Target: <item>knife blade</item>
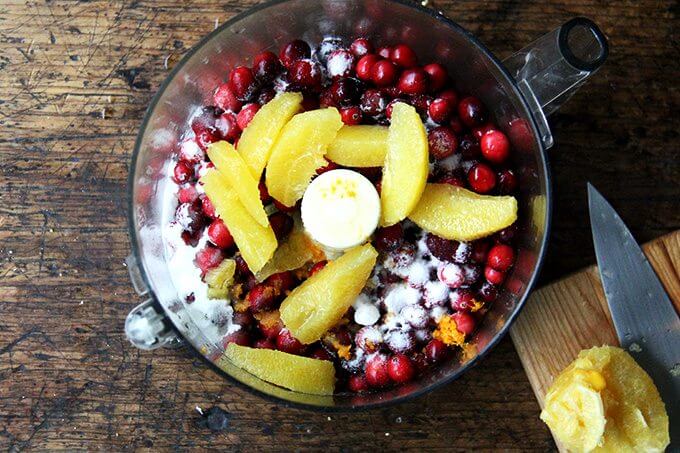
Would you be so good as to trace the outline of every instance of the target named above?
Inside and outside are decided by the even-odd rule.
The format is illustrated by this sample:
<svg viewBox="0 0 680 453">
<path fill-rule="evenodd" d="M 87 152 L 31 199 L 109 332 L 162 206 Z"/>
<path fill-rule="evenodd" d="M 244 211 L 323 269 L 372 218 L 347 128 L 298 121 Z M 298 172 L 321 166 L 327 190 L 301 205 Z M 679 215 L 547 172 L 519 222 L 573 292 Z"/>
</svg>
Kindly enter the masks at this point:
<svg viewBox="0 0 680 453">
<path fill-rule="evenodd" d="M 599 272 L 609 308 L 621 347 L 627 349 L 639 364 L 651 377 L 659 390 L 669 415 L 671 431 L 671 448 L 680 448 L 680 378 L 680 318 L 663 286 L 641 249 L 624 223 L 612 207 L 592 185 L 588 182 L 588 196 L 591 227 Z"/>
</svg>

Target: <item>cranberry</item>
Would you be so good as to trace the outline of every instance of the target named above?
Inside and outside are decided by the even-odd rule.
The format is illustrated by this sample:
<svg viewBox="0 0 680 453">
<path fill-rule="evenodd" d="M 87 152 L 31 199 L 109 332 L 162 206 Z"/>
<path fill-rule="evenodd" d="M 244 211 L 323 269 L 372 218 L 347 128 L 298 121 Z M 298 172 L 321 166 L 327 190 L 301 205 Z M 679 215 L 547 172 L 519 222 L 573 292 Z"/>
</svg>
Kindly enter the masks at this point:
<svg viewBox="0 0 680 453">
<path fill-rule="evenodd" d="M 383 57 L 381 58 L 386 59 L 390 58 L 391 52 L 391 48 L 386 46 L 385 46 L 378 48 L 377 52 L 376 52 L 378 56 Z"/>
<path fill-rule="evenodd" d="M 276 212 L 269 216 L 269 221 L 272 228 L 278 240 L 285 238 L 292 230 L 294 225 L 294 221 L 290 216 L 283 212 Z"/>
<path fill-rule="evenodd" d="M 480 279 L 482 274 L 482 270 L 480 266 L 474 265 L 462 265 L 465 278 L 465 285 L 470 286 L 476 283 Z"/>
<path fill-rule="evenodd" d="M 360 107 L 363 113 L 370 116 L 378 116 L 384 113 L 388 100 L 385 95 L 378 90 L 370 89 L 364 92 L 361 98 Z"/>
<path fill-rule="evenodd" d="M 315 263 L 310 270 L 309 275 L 310 277 L 315 274 L 321 270 L 327 265 L 327 261 L 324 261 L 326 260 Z"/>
<path fill-rule="evenodd" d="M 471 315 L 466 312 L 458 312 L 451 315 L 451 318 L 455 321 L 457 330 L 466 335 L 470 335 L 474 331 L 475 327 L 475 319 Z"/>
<path fill-rule="evenodd" d="M 478 193 L 483 194 L 489 193 L 496 186 L 496 178 L 495 174 L 491 168 L 483 163 L 477 163 L 468 171 L 468 181 L 473 190 Z"/>
<path fill-rule="evenodd" d="M 512 243 L 517 233 L 517 224 L 513 224 L 496 233 L 495 237 L 497 241 L 508 244 Z"/>
<path fill-rule="evenodd" d="M 513 248 L 504 244 L 495 244 L 489 251 L 487 258 L 487 265 L 496 270 L 503 272 L 507 271 L 512 266 L 515 257 Z"/>
<path fill-rule="evenodd" d="M 496 299 L 497 295 L 497 287 L 489 282 L 483 282 L 478 291 L 478 295 L 483 301 L 488 302 L 492 302 Z"/>
<path fill-rule="evenodd" d="M 243 108 L 236 116 L 238 126 L 241 130 L 245 130 L 245 129 L 249 124 L 252 120 L 255 115 L 260 109 L 260 105 L 256 103 L 252 103 L 245 106 Z"/>
<path fill-rule="evenodd" d="M 387 227 L 380 228 L 376 231 L 374 240 L 377 251 L 386 252 L 397 249 L 403 242 L 404 234 L 401 224 L 398 223 Z"/>
<path fill-rule="evenodd" d="M 254 318 L 250 312 L 246 310 L 241 312 L 234 312 L 233 319 L 234 324 L 239 325 L 244 328 L 250 326 L 254 322 Z"/>
<path fill-rule="evenodd" d="M 296 354 L 298 355 L 303 353 L 305 349 L 305 345 L 303 344 L 295 338 L 293 336 L 288 329 L 282 329 L 277 337 L 276 341 L 277 349 L 292 354 Z"/>
<path fill-rule="evenodd" d="M 358 330 L 355 335 L 354 340 L 357 347 L 368 353 L 374 352 L 382 346 L 383 342 L 383 337 L 378 328 L 371 326 L 365 326 Z"/>
<path fill-rule="evenodd" d="M 428 74 L 430 82 L 430 89 L 433 91 L 437 91 L 443 88 L 446 84 L 448 80 L 448 72 L 441 64 L 437 63 L 432 63 L 423 67 L 424 71 Z"/>
<path fill-rule="evenodd" d="M 360 58 L 356 65 L 356 71 L 357 77 L 361 80 L 366 81 L 370 81 L 372 78 L 372 69 L 375 63 L 379 62 L 379 57 L 373 54 L 367 54 Z"/>
<path fill-rule="evenodd" d="M 196 253 L 195 259 L 195 263 L 200 270 L 204 274 L 209 270 L 217 266 L 221 263 L 224 258 L 222 251 L 218 248 L 214 247 L 210 245 L 206 245 L 205 247 Z"/>
<path fill-rule="evenodd" d="M 397 86 L 402 93 L 413 95 L 420 94 L 424 94 L 428 88 L 428 74 L 423 69 L 417 68 L 404 70 L 399 79 Z"/>
<path fill-rule="evenodd" d="M 304 111 L 309 111 L 318 109 L 320 106 L 320 101 L 318 96 L 309 94 L 304 94 L 301 106 Z"/>
<path fill-rule="evenodd" d="M 322 90 L 318 97 L 318 106 L 322 108 L 339 107 L 337 103 L 330 88 Z M 304 110 L 307 111 L 307 109 Z M 304 104 L 303 107 L 304 109 Z"/>
<path fill-rule="evenodd" d="M 257 86 L 255 78 L 250 68 L 243 66 L 238 66 L 231 71 L 229 83 L 231 88 L 238 100 L 243 101 L 248 101 L 255 93 Z"/>
<path fill-rule="evenodd" d="M 491 123 L 487 123 L 483 125 L 478 127 L 477 127 L 472 130 L 473 136 L 474 136 L 479 140 L 481 140 L 482 136 L 483 136 L 488 133 L 496 130 L 496 127 Z"/>
<path fill-rule="evenodd" d="M 257 103 L 261 105 L 265 105 L 266 104 L 275 98 L 276 94 L 275 90 L 270 88 L 266 88 L 268 89 L 262 89 L 259 94 L 257 99 Z"/>
<path fill-rule="evenodd" d="M 273 340 L 275 340 L 278 336 L 283 327 L 282 322 L 278 321 L 267 325 L 261 322 L 258 325 L 259 329 L 266 338 Z"/>
<path fill-rule="evenodd" d="M 428 137 L 429 151 L 433 158 L 441 160 L 451 156 L 455 153 L 458 147 L 458 139 L 450 128 L 444 126 L 440 126 L 432 130 L 428 133 Z"/>
<path fill-rule="evenodd" d="M 473 137 L 469 135 L 466 135 L 461 138 L 460 142 L 460 146 L 461 154 L 464 159 L 471 160 L 477 159 L 481 154 L 481 150 L 478 141 Z"/>
<path fill-rule="evenodd" d="M 424 351 L 426 360 L 431 363 L 437 363 L 445 359 L 448 354 L 448 348 L 446 344 L 440 340 L 436 339 L 432 339 L 425 347 Z"/>
<path fill-rule="evenodd" d="M 464 132 L 465 128 L 464 126 L 458 117 L 453 117 L 449 122 L 449 127 L 457 134 L 461 134 Z"/>
<path fill-rule="evenodd" d="M 405 321 L 416 329 L 423 329 L 428 326 L 429 320 L 429 315 L 427 311 L 422 306 L 417 304 L 407 305 L 400 311 L 400 315 Z"/>
<path fill-rule="evenodd" d="M 242 255 L 238 254 L 234 257 L 234 259 L 236 266 L 236 271 L 237 275 L 244 277 L 248 276 L 252 274 L 247 264 Z"/>
<path fill-rule="evenodd" d="M 239 127 L 237 117 L 231 112 L 224 112 L 215 122 L 215 126 L 222 136 L 223 139 L 228 141 L 232 143 L 239 137 L 241 132 L 241 128 Z"/>
<path fill-rule="evenodd" d="M 471 257 L 474 262 L 478 263 L 482 263 L 486 261 L 487 253 L 491 245 L 486 241 L 480 240 L 472 243 L 472 253 Z"/>
<path fill-rule="evenodd" d="M 202 150 L 206 150 L 209 144 L 219 140 L 221 138 L 219 133 L 215 126 L 215 121 L 219 114 L 218 110 L 214 107 L 204 107 L 201 112 L 192 120 L 191 127 L 195 134 L 195 138 L 196 142 Z"/>
<path fill-rule="evenodd" d="M 466 278 L 465 274 L 463 270 L 459 265 L 452 263 L 445 263 L 447 264 L 442 264 L 438 267 L 437 274 L 439 280 L 450 288 L 458 288 L 466 283 Z"/>
<path fill-rule="evenodd" d="M 274 308 L 277 294 L 276 289 L 266 284 L 262 283 L 256 285 L 250 290 L 246 296 L 246 299 L 252 312 L 258 313 L 256 312 L 266 311 Z"/>
<path fill-rule="evenodd" d="M 456 289 L 450 293 L 450 302 L 451 308 L 455 311 L 470 311 L 473 306 L 475 301 L 473 293 L 467 289 Z"/>
<path fill-rule="evenodd" d="M 321 83 L 321 72 L 318 67 L 313 61 L 305 59 L 294 62 L 290 70 L 290 78 L 293 83 L 300 87 L 311 88 L 319 86 Z"/>
<path fill-rule="evenodd" d="M 447 184 L 458 187 L 465 187 L 465 181 L 461 178 L 457 176 L 451 174 L 447 174 L 438 179 L 439 184 L 440 183 Z"/>
<path fill-rule="evenodd" d="M 392 352 L 397 353 L 407 353 L 412 352 L 415 346 L 415 340 L 414 335 L 411 331 L 399 330 L 391 330 L 386 335 L 385 343 Z"/>
<path fill-rule="evenodd" d="M 390 53 L 390 58 L 394 63 L 403 68 L 411 68 L 417 65 L 417 57 L 415 53 L 408 45 L 404 44 L 399 44 L 392 49 Z"/>
<path fill-rule="evenodd" d="M 206 220 L 202 212 L 199 202 L 194 201 L 193 203 L 182 203 L 176 208 L 175 215 L 176 222 L 187 232 L 192 236 L 197 234 L 203 227 Z"/>
<path fill-rule="evenodd" d="M 296 211 L 297 207 L 296 205 L 289 207 L 285 205 L 277 200 L 273 198 L 272 199 L 273 203 L 277 210 L 283 212 L 288 213 L 292 213 Z"/>
<path fill-rule="evenodd" d="M 227 227 L 221 219 L 215 219 L 209 226 L 207 230 L 208 237 L 213 244 L 222 249 L 226 249 L 232 247 L 234 244 L 234 240 L 232 236 Z"/>
<path fill-rule="evenodd" d="M 453 262 L 455 259 L 456 251 L 458 250 L 459 244 L 457 241 L 445 239 L 428 232 L 425 242 L 431 254 L 440 260 L 448 262 Z"/>
<path fill-rule="evenodd" d="M 455 105 L 451 103 L 448 99 L 441 98 L 437 98 L 428 106 L 428 112 L 431 119 L 435 122 L 440 124 L 444 124 L 450 117 L 453 113 Z"/>
<path fill-rule="evenodd" d="M 194 167 L 183 161 L 179 161 L 175 166 L 173 172 L 173 177 L 174 181 L 178 184 L 182 184 L 188 182 L 192 179 L 194 175 Z"/>
<path fill-rule="evenodd" d="M 367 39 L 363 38 L 358 38 L 354 40 L 350 46 L 350 50 L 355 56 L 360 57 L 372 52 L 373 48 L 371 44 Z"/>
<path fill-rule="evenodd" d="M 271 202 L 271 197 L 264 181 L 261 181 L 258 186 L 260 197 L 261 202 L 262 201 L 263 205 L 265 205 Z"/>
<path fill-rule="evenodd" d="M 310 357 L 315 359 L 320 360 L 332 361 L 333 358 L 325 348 L 321 346 L 317 346 L 309 353 Z"/>
<path fill-rule="evenodd" d="M 281 64 L 277 56 L 273 53 L 269 51 L 265 51 L 255 57 L 253 61 L 253 70 L 255 78 L 261 83 L 264 84 L 268 83 L 275 79 L 282 69 Z"/>
<path fill-rule="evenodd" d="M 333 37 L 325 37 L 317 47 L 315 53 L 316 59 L 325 64 L 331 53 L 337 50 L 344 49 L 343 41 L 339 38 Z"/>
<path fill-rule="evenodd" d="M 326 62 L 326 66 L 329 77 L 334 78 L 347 77 L 352 75 L 355 61 L 354 55 L 348 51 L 343 49 L 332 51 L 329 55 Z"/>
<path fill-rule="evenodd" d="M 358 393 L 364 392 L 364 391 L 368 390 L 369 385 L 365 375 L 351 375 L 348 379 L 347 385 L 349 389 L 353 392 Z"/>
<path fill-rule="evenodd" d="M 217 217 L 214 206 L 212 204 L 210 200 L 207 196 L 203 196 L 201 199 L 201 204 L 203 213 L 207 216 L 213 219 Z"/>
<path fill-rule="evenodd" d="M 247 331 L 243 329 L 239 329 L 239 330 L 228 335 L 224 337 L 222 341 L 225 347 L 226 346 L 231 343 L 233 343 L 242 346 L 249 346 L 251 341 L 250 335 Z"/>
<path fill-rule="evenodd" d="M 190 186 L 181 187 L 178 192 L 178 201 L 181 203 L 192 203 L 198 199 L 198 193 L 194 185 L 188 185 Z"/>
<path fill-rule="evenodd" d="M 355 169 L 355 170 L 371 181 L 374 182 L 380 179 L 382 175 L 382 167 L 360 167 Z"/>
<path fill-rule="evenodd" d="M 284 66 L 290 70 L 295 62 L 299 60 L 309 58 L 311 55 L 311 48 L 305 41 L 299 40 L 293 40 L 286 45 L 281 51 L 279 57 Z"/>
<path fill-rule="evenodd" d="M 352 78 L 345 78 L 343 79 L 335 80 L 328 89 L 335 103 L 339 105 L 351 105 L 356 103 L 360 98 L 362 91 L 362 84 L 358 79 Z"/>
<path fill-rule="evenodd" d="M 498 178 L 498 184 L 499 192 L 504 195 L 511 194 L 517 190 L 518 184 L 517 178 L 512 170 L 508 169 L 500 171 L 497 176 Z"/>
<path fill-rule="evenodd" d="M 371 79 L 376 86 L 383 87 L 390 85 L 395 81 L 397 74 L 397 69 L 395 65 L 391 62 L 387 60 L 380 60 L 374 64 L 371 70 Z"/>
<path fill-rule="evenodd" d="M 317 169 L 316 172 L 317 175 L 320 175 L 329 171 L 331 171 L 340 168 L 340 166 L 335 163 L 331 161 L 328 161 L 326 165 Z"/>
<path fill-rule="evenodd" d="M 205 159 L 205 154 L 198 145 L 195 140 L 191 139 L 186 139 L 181 143 L 180 147 L 179 156 L 179 160 L 182 160 L 192 164 L 197 164 Z"/>
<path fill-rule="evenodd" d="M 235 112 L 239 111 L 242 105 L 241 101 L 237 99 L 229 84 L 230 83 L 224 83 L 218 87 L 213 96 L 213 100 L 216 106 L 224 110 L 229 111 Z"/>
<path fill-rule="evenodd" d="M 480 145 L 483 157 L 495 164 L 501 164 L 507 159 L 510 153 L 510 144 L 507 137 L 504 133 L 497 130 L 491 130 L 482 136 L 480 140 Z"/>
<path fill-rule="evenodd" d="M 391 119 L 393 107 L 395 103 L 401 102 L 403 103 L 404 101 L 400 99 L 395 99 L 391 101 L 390 101 L 387 106 L 386 105 L 385 112 L 386 118 Z"/>
<path fill-rule="evenodd" d="M 484 268 L 484 274 L 487 281 L 495 285 L 500 285 L 505 279 L 505 273 L 497 270 L 489 266 Z"/>
<path fill-rule="evenodd" d="M 375 355 L 365 363 L 365 374 L 366 380 L 369 386 L 378 388 L 383 387 L 389 384 L 390 380 L 389 374 L 387 368 L 387 361 L 384 355 Z"/>
<path fill-rule="evenodd" d="M 296 280 L 292 272 L 288 271 L 284 271 L 272 275 L 268 277 L 265 281 L 265 283 L 275 289 L 278 295 L 284 294 L 287 291 L 291 290 L 296 284 Z"/>
<path fill-rule="evenodd" d="M 362 121 L 362 113 L 360 108 L 356 106 L 341 108 L 340 112 L 342 120 L 345 125 L 359 125 Z"/>
<path fill-rule="evenodd" d="M 391 380 L 397 383 L 404 383 L 409 381 L 415 376 L 415 368 L 411 360 L 405 354 L 394 354 L 388 361 L 387 370 Z"/>
<path fill-rule="evenodd" d="M 273 341 L 267 338 L 263 338 L 254 342 L 253 345 L 254 348 L 263 349 L 275 349 L 275 346 Z"/>
<path fill-rule="evenodd" d="M 468 96 L 470 97 L 463 98 L 458 105 L 458 113 L 461 120 L 465 125 L 471 128 L 482 125 L 486 120 L 486 114 L 484 106 L 479 99 L 473 96 Z"/>
</svg>

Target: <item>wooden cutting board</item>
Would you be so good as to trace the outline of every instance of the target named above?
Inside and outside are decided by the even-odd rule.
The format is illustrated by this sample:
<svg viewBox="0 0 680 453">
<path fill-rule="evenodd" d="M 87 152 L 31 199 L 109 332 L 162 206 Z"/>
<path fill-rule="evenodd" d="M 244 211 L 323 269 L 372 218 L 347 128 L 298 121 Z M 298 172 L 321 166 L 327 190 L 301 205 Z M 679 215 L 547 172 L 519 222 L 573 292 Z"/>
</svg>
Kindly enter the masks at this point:
<svg viewBox="0 0 680 453">
<path fill-rule="evenodd" d="M 580 350 L 601 345 L 619 345 L 596 266 L 592 266 L 542 288 L 533 293 L 511 330 L 511 336 L 534 392 L 542 409 L 544 404 L 544 396 L 554 377 L 574 359 Z M 680 229 L 643 245 L 643 250 L 658 275 L 676 308 L 680 313 Z"/>
</svg>

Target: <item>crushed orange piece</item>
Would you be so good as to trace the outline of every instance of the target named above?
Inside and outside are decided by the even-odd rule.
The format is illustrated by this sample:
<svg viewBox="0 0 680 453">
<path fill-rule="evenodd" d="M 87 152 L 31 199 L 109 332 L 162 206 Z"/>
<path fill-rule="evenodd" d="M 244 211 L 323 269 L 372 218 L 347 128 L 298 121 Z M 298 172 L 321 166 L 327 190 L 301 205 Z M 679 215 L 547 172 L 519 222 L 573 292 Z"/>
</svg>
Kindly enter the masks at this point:
<svg viewBox="0 0 680 453">
<path fill-rule="evenodd" d="M 334 334 L 328 334 L 323 338 L 324 342 L 331 345 L 336 351 L 338 356 L 348 361 L 351 357 L 351 345 L 344 345 L 338 341 Z"/>
<path fill-rule="evenodd" d="M 479 301 L 473 298 L 472 305 L 470 308 L 471 313 L 472 312 L 476 312 L 480 310 L 480 309 L 484 307 L 484 303 Z"/>
<path fill-rule="evenodd" d="M 454 319 L 450 316 L 443 316 L 437 323 L 438 327 L 433 333 L 433 337 L 451 346 L 455 345 L 458 346 L 463 345 L 465 341 L 465 335 L 457 329 L 457 325 Z"/>
<path fill-rule="evenodd" d="M 279 323 L 280 321 L 280 315 L 278 310 L 274 310 L 272 311 L 266 311 L 253 314 L 253 317 L 259 321 L 264 327 L 269 328 Z"/>
<path fill-rule="evenodd" d="M 236 312 L 245 312 L 249 307 L 249 303 L 245 300 L 238 300 L 233 303 L 233 307 Z"/>
</svg>

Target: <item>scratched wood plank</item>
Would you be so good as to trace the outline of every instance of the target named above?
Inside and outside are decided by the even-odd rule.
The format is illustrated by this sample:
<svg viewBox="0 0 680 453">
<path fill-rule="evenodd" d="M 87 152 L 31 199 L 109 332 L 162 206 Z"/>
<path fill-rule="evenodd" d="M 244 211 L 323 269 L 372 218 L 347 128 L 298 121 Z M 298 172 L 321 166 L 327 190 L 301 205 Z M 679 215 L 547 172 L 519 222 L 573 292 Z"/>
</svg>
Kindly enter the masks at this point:
<svg viewBox="0 0 680 453">
<path fill-rule="evenodd" d="M 133 349 L 121 335 L 125 313 L 137 303 L 122 262 L 129 251 L 125 217 L 127 172 L 135 135 L 148 102 L 171 68 L 188 49 L 219 23 L 258 2 L 254 0 L 132 1 L 3 0 L 0 9 L 0 448 L 12 451 L 28 449 L 198 449 L 202 448 L 261 449 L 344 449 L 551 450 L 555 445 L 537 416 L 539 409 L 512 345 L 507 339 L 481 364 L 457 382 L 419 400 L 384 410 L 348 415 L 313 413 L 273 404 L 226 383 L 184 351 L 160 351 L 149 355 Z M 612 50 L 608 65 L 551 120 L 557 144 L 551 154 L 556 195 L 555 219 L 544 282 L 593 262 L 585 200 L 585 180 L 590 180 L 615 204 L 638 238 L 644 241 L 680 227 L 680 168 L 676 144 L 680 130 L 677 46 L 673 46 L 678 9 L 674 1 L 625 1 L 614 5 L 597 0 L 495 0 L 486 2 L 442 0 L 435 5 L 478 36 L 503 58 L 573 15 L 593 17 L 611 38 Z M 216 434 L 199 427 L 194 407 L 218 405 L 232 414 L 230 429 Z"/>
</svg>

